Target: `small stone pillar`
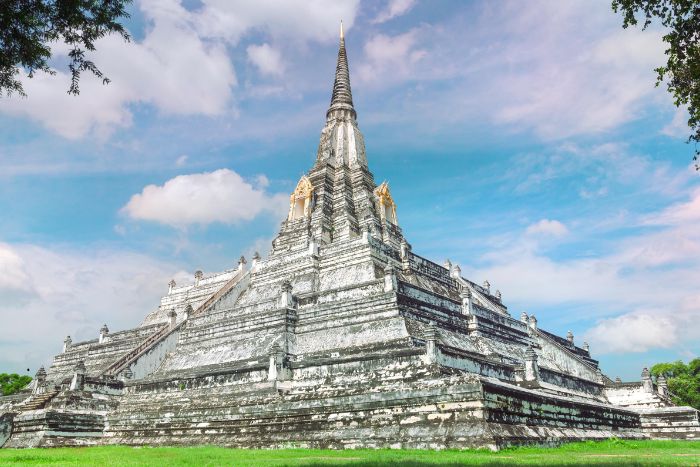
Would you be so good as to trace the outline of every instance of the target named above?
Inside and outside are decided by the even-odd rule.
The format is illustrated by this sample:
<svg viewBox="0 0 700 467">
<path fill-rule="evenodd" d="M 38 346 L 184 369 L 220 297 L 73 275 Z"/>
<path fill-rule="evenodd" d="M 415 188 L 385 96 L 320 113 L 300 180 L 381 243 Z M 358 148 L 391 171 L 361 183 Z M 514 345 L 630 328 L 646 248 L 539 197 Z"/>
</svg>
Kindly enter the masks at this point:
<svg viewBox="0 0 700 467">
<path fill-rule="evenodd" d="M 569 330 L 567 333 L 566 338 L 570 346 L 574 346 L 574 336 L 572 332 L 572 331 Z"/>
<path fill-rule="evenodd" d="M 384 292 L 389 292 L 397 290 L 397 281 L 393 266 L 388 262 L 384 269 Z"/>
<path fill-rule="evenodd" d="M 281 293 L 279 303 L 281 308 L 292 308 L 294 305 L 294 300 L 292 292 L 293 287 L 290 281 L 286 280 L 281 284 Z"/>
<path fill-rule="evenodd" d="M 236 270 L 240 272 L 241 271 L 242 271 L 247 263 L 246 259 L 243 255 L 239 257 L 237 268 Z"/>
<path fill-rule="evenodd" d="M 169 325 L 171 328 L 175 326 L 176 324 L 177 318 L 177 314 L 174 308 L 172 308 L 168 313 L 169 321 Z"/>
<path fill-rule="evenodd" d="M 473 303 L 471 291 L 465 286 L 460 293 L 461 302 L 462 310 L 462 314 L 470 316 L 473 315 Z"/>
<path fill-rule="evenodd" d="M 286 371 L 284 367 L 285 352 L 278 343 L 275 343 L 270 350 L 269 359 L 268 381 L 281 381 L 287 379 Z"/>
<path fill-rule="evenodd" d="M 521 311 L 520 321 L 526 325 L 528 324 L 528 316 L 527 312 L 523 311 L 522 313 Z"/>
<path fill-rule="evenodd" d="M 461 277 L 461 268 L 458 264 L 454 264 L 451 269 L 450 272 L 450 276 L 454 279 L 459 280 Z"/>
<path fill-rule="evenodd" d="M 488 295 L 490 295 L 490 284 L 488 280 L 485 280 L 482 285 L 482 286 L 485 290 Z"/>
<path fill-rule="evenodd" d="M 176 283 L 174 279 L 170 279 L 172 280 L 168 283 L 168 294 L 171 295 L 176 285 Z"/>
<path fill-rule="evenodd" d="M 657 378 L 657 391 L 660 396 L 664 398 L 668 398 L 669 396 L 667 381 L 663 374 L 660 374 Z"/>
<path fill-rule="evenodd" d="M 588 342 L 586 342 L 584 341 L 582 349 L 590 355 L 590 348 Z"/>
<path fill-rule="evenodd" d="M 538 359 L 537 355 L 532 346 L 528 346 L 528 347 L 525 353 L 524 365 L 525 371 L 524 378 L 526 382 L 538 382 L 540 378 L 539 372 Z"/>
<path fill-rule="evenodd" d="M 63 348 L 63 353 L 69 351 L 72 345 L 72 340 L 69 334 L 64 340 L 63 343 L 64 343 Z"/>
<path fill-rule="evenodd" d="M 502 295 L 500 291 L 501 290 L 496 290 L 495 294 L 495 298 L 500 302 L 502 301 Z"/>
<path fill-rule="evenodd" d="M 536 333 L 537 329 L 538 329 L 537 324 L 537 319 L 534 314 L 532 316 L 531 314 L 528 320 L 530 330 L 533 334 Z"/>
<path fill-rule="evenodd" d="M 654 393 L 653 383 L 649 370 L 645 367 L 642 372 L 641 376 L 641 380 L 644 391 L 650 393 Z"/>
<path fill-rule="evenodd" d="M 313 256 L 317 256 L 319 253 L 319 247 L 318 243 L 315 238 L 315 237 L 311 236 L 309 240 L 308 251 L 309 255 Z"/>
<path fill-rule="evenodd" d="M 189 320 L 193 315 L 194 314 L 194 310 L 191 304 L 192 303 L 188 303 L 185 309 L 185 319 Z"/>
<path fill-rule="evenodd" d="M 437 328 L 434 323 L 430 322 L 424 332 L 424 337 L 426 341 L 426 361 L 430 364 L 437 363 L 438 357 L 438 347 L 437 343 L 438 339 L 438 333 Z"/>
<path fill-rule="evenodd" d="M 410 260 L 409 256 L 410 250 L 410 245 L 402 237 L 400 245 L 400 255 L 402 263 L 402 267 L 404 271 L 409 272 L 410 270 Z"/>
<path fill-rule="evenodd" d="M 70 390 L 82 390 L 84 386 L 84 379 L 86 372 L 86 368 L 84 363 L 81 359 L 74 368 L 74 374 L 70 386 Z"/>
<path fill-rule="evenodd" d="M 42 365 L 37 372 L 35 376 L 34 386 L 33 391 L 34 394 L 42 394 L 46 392 L 46 385 L 47 387 L 46 381 L 47 373 Z"/>
<path fill-rule="evenodd" d="M 200 282 L 203 277 L 203 273 L 201 270 L 197 270 L 194 275 L 194 279 L 195 279 L 194 285 L 195 287 L 199 286 Z"/>
<path fill-rule="evenodd" d="M 258 265 L 261 259 L 259 252 L 255 251 L 252 257 L 251 268 L 251 269 L 255 269 Z"/>
<path fill-rule="evenodd" d="M 106 324 L 104 324 L 99 333 L 99 338 L 98 342 L 101 344 L 106 342 L 107 337 L 109 333 L 109 330 Z"/>
</svg>

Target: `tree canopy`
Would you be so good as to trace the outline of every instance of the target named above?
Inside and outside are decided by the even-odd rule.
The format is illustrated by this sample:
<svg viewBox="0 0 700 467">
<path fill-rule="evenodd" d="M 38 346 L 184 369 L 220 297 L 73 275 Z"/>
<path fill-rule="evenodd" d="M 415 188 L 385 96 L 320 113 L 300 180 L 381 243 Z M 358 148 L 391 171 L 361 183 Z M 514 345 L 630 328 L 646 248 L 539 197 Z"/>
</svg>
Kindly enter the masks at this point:
<svg viewBox="0 0 700 467">
<path fill-rule="evenodd" d="M 86 56 L 86 52 L 96 51 L 95 41 L 109 34 L 117 34 L 128 41 L 130 36 L 119 21 L 128 17 L 126 7 L 132 0 L 0 0 L 0 97 L 16 92 L 20 95 L 26 95 L 20 77 L 23 69 L 31 79 L 37 71 L 56 74 L 49 62 L 52 56 L 51 43 L 63 42 L 70 47 L 68 68 L 71 74 L 71 81 L 68 93 L 79 94 L 79 81 L 82 72 L 90 72 L 106 84 L 110 81 L 100 70 L 97 65 Z"/>
<path fill-rule="evenodd" d="M 7 396 L 18 392 L 28 384 L 31 382 L 32 378 L 28 376 L 24 375 L 12 374 L 4 373 L 0 373 L 0 388 L 3 395 Z"/>
<path fill-rule="evenodd" d="M 688 124 L 691 130 L 688 142 L 695 142 L 695 153 L 696 169 L 700 169 L 698 158 L 700 152 L 700 86 L 700 0 L 612 0 L 613 12 L 621 12 L 623 16 L 623 28 L 638 25 L 638 15 L 643 19 L 642 29 L 646 29 L 656 18 L 666 30 L 663 40 L 667 45 L 666 51 L 667 65 L 656 68 L 657 76 L 657 86 L 665 81 L 668 91 L 673 95 L 674 103 L 677 107 L 686 106 L 689 113 Z"/>
<path fill-rule="evenodd" d="M 700 410 L 700 358 L 696 358 L 686 364 L 681 361 L 677 361 L 668 363 L 661 363 L 654 365 L 651 369 L 651 373 L 655 376 L 663 375 L 667 379 L 668 387 L 674 403 L 681 405 L 688 405 Z"/>
</svg>

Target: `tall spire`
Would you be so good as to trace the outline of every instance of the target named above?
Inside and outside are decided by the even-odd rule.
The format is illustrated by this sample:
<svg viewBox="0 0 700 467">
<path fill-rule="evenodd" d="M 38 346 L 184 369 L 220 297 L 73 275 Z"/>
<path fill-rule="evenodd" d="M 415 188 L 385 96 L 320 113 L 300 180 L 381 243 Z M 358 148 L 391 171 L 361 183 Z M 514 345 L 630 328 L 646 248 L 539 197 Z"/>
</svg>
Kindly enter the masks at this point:
<svg viewBox="0 0 700 467">
<path fill-rule="evenodd" d="M 342 21 L 341 20 L 340 31 L 340 36 L 339 47 L 336 71 L 330 107 L 327 113 L 327 118 L 334 116 L 341 116 L 346 113 L 350 113 L 353 119 L 357 117 L 353 106 L 348 64 L 345 46 L 344 34 Z"/>
</svg>

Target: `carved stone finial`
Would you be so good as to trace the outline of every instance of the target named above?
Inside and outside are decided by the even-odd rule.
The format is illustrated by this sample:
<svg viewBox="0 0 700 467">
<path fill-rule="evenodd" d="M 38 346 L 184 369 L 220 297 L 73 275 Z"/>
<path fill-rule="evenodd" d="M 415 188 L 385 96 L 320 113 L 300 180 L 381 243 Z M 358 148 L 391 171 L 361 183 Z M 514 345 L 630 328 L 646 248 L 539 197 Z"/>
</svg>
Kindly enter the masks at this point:
<svg viewBox="0 0 700 467">
<path fill-rule="evenodd" d="M 572 331 L 569 330 L 567 333 L 566 338 L 569 344 L 573 346 L 574 344 L 574 336 L 572 332 Z"/>
<path fill-rule="evenodd" d="M 247 264 L 247 262 L 246 258 L 242 255 L 241 255 L 238 261 L 239 266 L 240 265 L 243 264 L 243 265 Z"/>
<path fill-rule="evenodd" d="M 530 345 L 526 350 L 524 356 L 524 376 L 525 381 L 533 383 L 537 383 L 540 378 L 539 371 L 538 358 L 534 348 Z"/>
<path fill-rule="evenodd" d="M 662 374 L 660 374 L 657 378 L 657 390 L 658 394 L 662 397 L 668 397 L 669 395 L 668 387 L 666 377 Z"/>
<path fill-rule="evenodd" d="M 589 342 L 584 342 L 582 347 L 584 351 L 590 354 L 590 347 L 588 343 Z"/>
<path fill-rule="evenodd" d="M 523 311 L 521 312 L 520 321 L 526 324 L 528 323 L 528 316 L 527 312 Z"/>
<path fill-rule="evenodd" d="M 490 294 L 490 284 L 488 280 L 485 280 L 482 285 L 485 290 L 487 294 Z"/>
<path fill-rule="evenodd" d="M 537 329 L 537 319 L 535 315 L 534 314 L 529 316 L 529 326 L 531 330 L 536 331 Z"/>
<path fill-rule="evenodd" d="M 194 285 L 198 287 L 200 282 L 203 277 L 203 273 L 201 270 L 197 270 L 194 275 L 195 281 Z"/>
<path fill-rule="evenodd" d="M 466 315 L 473 315 L 473 310 L 472 293 L 468 287 L 463 287 L 460 292 L 460 296 L 462 307 L 462 313 Z"/>
<path fill-rule="evenodd" d="M 101 343 L 105 342 L 106 338 L 109 333 L 109 330 L 106 324 L 104 324 L 100 330 L 99 335 L 99 343 Z"/>
<path fill-rule="evenodd" d="M 252 259 L 256 261 L 261 259 L 261 257 L 258 251 L 255 251 L 252 257 Z"/>
<path fill-rule="evenodd" d="M 194 311 L 193 307 L 192 307 L 191 303 L 188 303 L 185 309 L 185 314 L 187 319 L 188 319 L 193 315 Z"/>
<path fill-rule="evenodd" d="M 648 368 L 644 367 L 641 375 L 642 385 L 642 386 L 645 392 L 652 393 L 654 392 L 653 383 L 650 372 L 649 372 Z"/>
<path fill-rule="evenodd" d="M 168 284 L 168 294 L 171 294 L 176 285 L 176 283 L 174 279 L 171 279 L 169 283 Z"/>
<path fill-rule="evenodd" d="M 430 322 L 427 326 L 423 333 L 424 337 L 426 341 L 426 351 L 425 360 L 428 364 L 432 364 L 437 363 L 439 355 L 438 340 L 438 331 L 434 322 Z"/>
<path fill-rule="evenodd" d="M 615 379 L 615 383 L 617 384 L 621 384 L 622 382 L 621 378 L 618 375 Z"/>
<path fill-rule="evenodd" d="M 495 298 L 499 301 L 501 301 L 502 297 L 500 290 L 496 290 L 495 294 Z"/>
<path fill-rule="evenodd" d="M 177 314 L 174 308 L 171 308 L 168 313 L 169 323 L 169 324 L 171 327 L 175 325 L 177 320 Z"/>
<path fill-rule="evenodd" d="M 452 264 L 450 260 L 451 259 L 446 259 L 443 264 L 445 268 L 449 271 L 451 270 Z"/>
<path fill-rule="evenodd" d="M 63 348 L 63 352 L 65 352 L 69 350 L 71 348 L 72 344 L 72 340 L 70 336 L 71 335 L 67 335 L 63 342 L 64 343 Z"/>
<path fill-rule="evenodd" d="M 42 382 L 46 379 L 47 373 L 44 367 L 42 365 L 38 370 L 35 376 L 35 377 L 38 381 L 42 381 Z"/>
</svg>

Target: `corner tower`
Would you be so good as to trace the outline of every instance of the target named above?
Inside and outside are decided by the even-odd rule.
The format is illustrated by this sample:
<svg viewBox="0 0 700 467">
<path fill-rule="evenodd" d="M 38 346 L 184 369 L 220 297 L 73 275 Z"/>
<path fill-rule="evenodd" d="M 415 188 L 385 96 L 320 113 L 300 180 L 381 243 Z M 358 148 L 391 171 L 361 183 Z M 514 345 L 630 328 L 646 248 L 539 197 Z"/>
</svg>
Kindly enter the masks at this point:
<svg viewBox="0 0 700 467">
<path fill-rule="evenodd" d="M 378 188 L 368 167 L 364 139 L 357 122 L 357 114 L 353 102 L 347 53 L 343 28 L 341 23 L 338 54 L 330 105 L 326 113 L 325 124 L 321 132 L 315 163 L 309 172 L 302 176 L 290 198 L 289 214 L 283 222 L 279 235 L 273 242 L 272 255 L 307 248 L 312 243 L 320 246 L 361 236 L 365 230 L 396 248 L 400 247 L 402 235 L 397 223 L 396 208 L 392 200 L 388 210 L 386 200 L 391 198 L 386 182 Z"/>
</svg>

